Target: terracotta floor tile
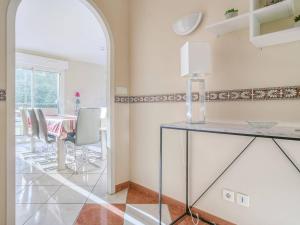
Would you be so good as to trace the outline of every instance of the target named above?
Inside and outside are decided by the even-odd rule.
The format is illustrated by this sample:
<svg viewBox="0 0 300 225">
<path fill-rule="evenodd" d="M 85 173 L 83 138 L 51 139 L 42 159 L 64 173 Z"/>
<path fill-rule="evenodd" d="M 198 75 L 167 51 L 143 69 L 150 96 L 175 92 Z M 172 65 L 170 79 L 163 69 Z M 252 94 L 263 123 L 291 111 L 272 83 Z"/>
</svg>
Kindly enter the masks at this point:
<svg viewBox="0 0 300 225">
<path fill-rule="evenodd" d="M 182 207 L 170 205 L 167 207 L 169 207 L 169 211 L 171 216 L 172 221 L 174 221 L 175 220 L 185 212 L 185 209 Z"/>
<path fill-rule="evenodd" d="M 173 221 L 180 217 L 185 211 L 184 207 L 173 205 L 169 205 L 168 208 L 169 206 L 169 210 L 171 217 L 172 221 Z M 183 220 L 176 224 L 179 225 L 194 225 L 194 223 L 192 221 L 191 217 L 186 216 Z M 208 225 L 205 223 L 201 222 L 200 221 L 198 225 Z"/>
<path fill-rule="evenodd" d="M 127 198 L 127 204 L 158 204 L 158 198 L 156 198 L 150 195 L 147 195 L 144 193 L 132 188 L 131 187 L 128 191 Z"/>
<path fill-rule="evenodd" d="M 112 205 L 106 204 L 102 205 L 94 204 L 86 204 L 81 211 L 79 216 L 75 224 L 76 225 L 123 225 L 124 221 L 124 213 L 126 208 L 126 204 L 110 204 Z"/>
<path fill-rule="evenodd" d="M 186 217 L 184 220 L 179 223 L 176 224 L 179 225 L 194 225 L 194 223 L 193 223 L 191 218 L 190 217 Z M 208 225 L 206 223 L 200 222 L 199 221 L 198 225 Z"/>
</svg>

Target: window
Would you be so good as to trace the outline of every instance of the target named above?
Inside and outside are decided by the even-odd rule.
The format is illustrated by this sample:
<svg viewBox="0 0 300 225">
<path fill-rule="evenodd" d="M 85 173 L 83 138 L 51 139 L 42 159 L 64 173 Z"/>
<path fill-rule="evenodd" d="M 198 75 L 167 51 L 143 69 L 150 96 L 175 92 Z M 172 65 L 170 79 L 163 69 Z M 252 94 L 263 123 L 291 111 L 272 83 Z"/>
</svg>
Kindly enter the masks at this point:
<svg viewBox="0 0 300 225">
<path fill-rule="evenodd" d="M 57 109 L 58 112 L 59 102 L 59 73 L 55 72 L 51 72 L 39 70 L 20 68 L 16 68 L 16 109 L 23 108 L 38 108 Z"/>
<path fill-rule="evenodd" d="M 45 112 L 52 113 L 63 113 L 64 109 L 64 74 L 68 69 L 69 65 L 67 61 L 64 61 L 40 56 L 16 52 L 16 112 L 18 112 L 20 108 L 37 108 L 50 109 Z"/>
</svg>

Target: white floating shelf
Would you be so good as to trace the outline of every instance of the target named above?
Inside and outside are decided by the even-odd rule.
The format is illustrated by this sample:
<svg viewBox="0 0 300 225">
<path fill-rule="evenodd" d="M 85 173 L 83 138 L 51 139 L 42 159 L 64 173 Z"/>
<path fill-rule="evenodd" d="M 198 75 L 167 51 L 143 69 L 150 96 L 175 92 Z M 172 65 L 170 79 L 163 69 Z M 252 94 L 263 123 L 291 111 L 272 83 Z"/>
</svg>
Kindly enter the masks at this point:
<svg viewBox="0 0 300 225">
<path fill-rule="evenodd" d="M 292 42 L 300 40 L 300 27 L 296 27 L 294 28 L 288 29 L 276 32 L 266 34 L 254 37 L 251 38 L 251 42 L 257 47 L 260 48 L 275 45 Z"/>
<path fill-rule="evenodd" d="M 265 7 L 259 8 L 261 1 L 259 0 L 250 0 L 250 12 L 238 16 L 233 18 L 221 21 L 217 23 L 206 26 L 206 30 L 212 33 L 217 36 L 219 36 L 235 31 L 250 27 L 250 40 L 256 47 L 261 48 L 274 45 L 292 42 L 296 41 L 300 41 L 300 27 L 292 28 L 266 34 L 261 34 L 261 25 L 266 23 L 283 19 L 287 19 L 295 16 L 300 14 L 300 0 L 284 0 L 281 2 Z"/>
<path fill-rule="evenodd" d="M 293 1 L 289 0 L 284 0 L 284 1 L 277 3 L 273 5 L 268 6 L 258 9 L 253 12 L 253 15 L 258 19 L 260 23 L 266 23 L 282 19 L 287 18 L 291 16 L 293 16 Z"/>
<path fill-rule="evenodd" d="M 211 25 L 206 26 L 206 30 L 209 32 L 213 33 L 214 35 L 219 36 L 228 33 L 238 30 L 245 29 L 243 28 L 248 28 L 249 26 L 250 13 L 246 13 L 241 15 L 228 19 L 222 21 Z"/>
</svg>

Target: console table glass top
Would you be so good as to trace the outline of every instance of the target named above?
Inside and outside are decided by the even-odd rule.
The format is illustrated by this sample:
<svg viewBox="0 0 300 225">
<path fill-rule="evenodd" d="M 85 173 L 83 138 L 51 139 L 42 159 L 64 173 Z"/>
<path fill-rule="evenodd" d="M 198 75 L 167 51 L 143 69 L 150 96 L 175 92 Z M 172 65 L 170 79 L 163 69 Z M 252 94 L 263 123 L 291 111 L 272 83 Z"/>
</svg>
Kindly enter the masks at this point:
<svg viewBox="0 0 300 225">
<path fill-rule="evenodd" d="M 184 122 L 175 123 L 165 124 L 161 125 L 161 128 L 173 129 L 178 130 L 184 130 L 201 132 L 214 133 L 227 134 L 245 136 L 251 136 L 269 138 L 281 139 L 296 140 L 300 140 L 300 130 L 294 127 L 285 127 L 275 126 L 272 128 L 267 129 L 265 128 L 256 128 L 252 127 L 247 124 L 223 123 L 212 122 L 208 122 L 204 124 L 191 124 Z"/>
</svg>

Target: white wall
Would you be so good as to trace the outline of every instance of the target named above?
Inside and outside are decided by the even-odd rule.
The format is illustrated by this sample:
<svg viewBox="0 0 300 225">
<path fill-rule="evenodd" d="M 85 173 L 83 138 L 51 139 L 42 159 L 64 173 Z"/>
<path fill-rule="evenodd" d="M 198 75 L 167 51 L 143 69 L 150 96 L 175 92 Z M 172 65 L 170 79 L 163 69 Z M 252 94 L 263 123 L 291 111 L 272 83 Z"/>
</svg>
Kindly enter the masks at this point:
<svg viewBox="0 0 300 225">
<path fill-rule="evenodd" d="M 106 97 L 107 75 L 105 66 L 81 62 L 71 61 L 69 63 L 69 68 L 66 72 L 64 76 L 64 107 L 65 113 L 70 114 L 74 114 L 75 105 L 74 104 L 74 95 L 76 91 L 79 91 L 81 95 L 81 107 L 106 107 Z"/>
<path fill-rule="evenodd" d="M 249 10 L 249 0 L 151 0 L 131 0 L 130 11 L 130 77 L 130 95 L 139 95 L 177 93 L 185 93 L 186 82 L 180 75 L 180 47 L 187 41 L 209 41 L 213 50 L 213 75 L 208 78 L 208 90 L 221 90 L 296 85 L 300 84 L 299 67 L 300 42 L 285 44 L 257 50 L 250 42 L 248 29 L 229 34 L 216 38 L 205 30 L 205 26 L 224 19 L 224 10 L 230 8 L 239 8 L 241 13 Z M 258 139 L 249 150 L 207 194 L 198 204 L 199 208 L 240 225 L 299 225 L 300 178 L 298 173 L 270 140 Z M 159 177 L 159 128 L 160 124 L 185 120 L 185 103 L 141 103 L 130 105 L 130 152 L 131 180 L 158 191 Z M 193 201 L 236 155 L 247 144 L 248 138 L 241 138 L 219 135 L 195 135 L 191 137 L 191 186 L 190 193 Z M 207 107 L 207 117 L 209 121 L 219 120 L 244 122 L 248 120 L 261 120 L 287 122 L 300 125 L 300 100 L 289 101 L 217 102 L 208 102 Z M 164 133 L 164 194 L 184 201 L 185 164 L 184 155 L 185 140 L 182 133 L 169 131 Z M 177 36 L 171 29 L 172 23 L 182 16 L 197 11 L 203 11 L 205 16 L 199 28 L 189 36 Z M 249 195 L 251 199 L 250 208 L 246 208 L 222 200 L 222 188 L 226 188 Z M 299 148 L 300 143 L 290 142 L 282 142 L 283 147 L 300 166 Z"/>
</svg>

